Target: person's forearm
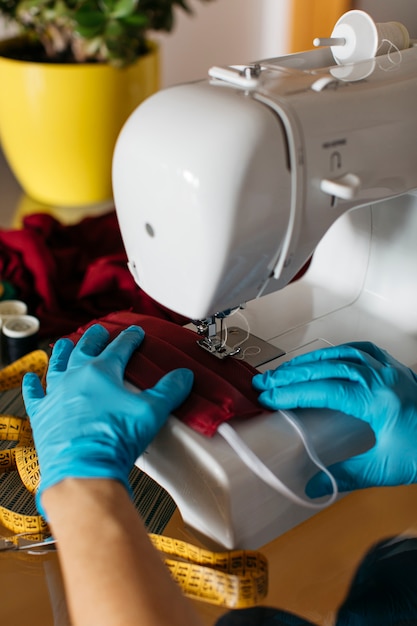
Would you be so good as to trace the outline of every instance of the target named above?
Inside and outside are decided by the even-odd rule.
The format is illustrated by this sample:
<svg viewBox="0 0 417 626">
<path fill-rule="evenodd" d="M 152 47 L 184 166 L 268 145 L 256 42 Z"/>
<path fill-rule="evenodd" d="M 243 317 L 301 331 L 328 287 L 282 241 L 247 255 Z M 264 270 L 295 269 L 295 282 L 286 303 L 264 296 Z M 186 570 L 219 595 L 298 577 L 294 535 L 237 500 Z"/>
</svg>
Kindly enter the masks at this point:
<svg viewBox="0 0 417 626">
<path fill-rule="evenodd" d="M 114 480 L 96 479 L 66 479 L 43 493 L 42 503 L 47 513 L 53 534 L 58 543 L 58 551 L 61 564 L 70 612 L 75 626 L 162 626 L 166 624 L 170 626 L 200 626 L 200 621 L 191 604 L 183 595 L 150 542 L 145 529 L 124 487 Z"/>
</svg>

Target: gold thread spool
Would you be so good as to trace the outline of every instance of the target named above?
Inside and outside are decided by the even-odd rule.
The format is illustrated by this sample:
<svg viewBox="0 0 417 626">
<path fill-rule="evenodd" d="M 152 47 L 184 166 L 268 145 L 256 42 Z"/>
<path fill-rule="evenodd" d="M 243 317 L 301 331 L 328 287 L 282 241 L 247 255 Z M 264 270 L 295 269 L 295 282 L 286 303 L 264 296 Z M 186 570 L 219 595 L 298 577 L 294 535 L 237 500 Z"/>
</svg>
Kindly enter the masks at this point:
<svg viewBox="0 0 417 626">
<path fill-rule="evenodd" d="M 408 48 L 410 44 L 410 38 L 408 30 L 402 23 L 393 21 L 384 23 L 375 23 L 369 14 L 360 10 L 353 10 L 346 13 L 339 19 L 334 28 L 330 38 L 316 38 L 313 43 L 317 46 L 329 45 L 336 62 L 341 65 L 369 60 L 377 56 L 383 55 L 393 51 L 399 51 Z"/>
</svg>

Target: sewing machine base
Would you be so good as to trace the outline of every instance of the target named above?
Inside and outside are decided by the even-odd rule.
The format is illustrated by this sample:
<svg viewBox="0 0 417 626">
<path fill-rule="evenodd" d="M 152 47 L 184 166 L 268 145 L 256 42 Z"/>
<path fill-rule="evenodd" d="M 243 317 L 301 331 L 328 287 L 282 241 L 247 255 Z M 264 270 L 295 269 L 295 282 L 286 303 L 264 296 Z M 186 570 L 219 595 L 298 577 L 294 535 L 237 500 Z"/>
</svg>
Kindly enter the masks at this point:
<svg viewBox="0 0 417 626">
<path fill-rule="evenodd" d="M 414 242 L 417 225 L 417 196 L 409 195 L 352 212 L 339 220 L 331 229 L 315 252 L 311 266 L 303 279 L 276 293 L 248 303 L 245 316 L 252 332 L 286 352 L 283 356 L 257 368 L 261 371 L 271 369 L 300 353 L 350 341 L 373 341 L 402 362 L 417 371 L 417 325 L 415 316 L 417 292 L 409 286 L 414 284 L 417 270 L 417 249 Z M 176 501 L 186 525 L 210 543 L 227 548 L 258 548 L 311 516 L 315 512 L 295 505 L 260 481 L 240 460 L 219 434 L 210 439 L 201 436 L 173 417 L 143 455 L 136 464 L 164 487 Z M 315 470 L 307 460 L 301 444 L 289 425 L 278 413 L 263 415 L 241 424 L 233 424 L 241 436 L 278 476 L 301 495 L 309 478 Z M 330 412 L 304 411 L 298 413 L 312 439 L 318 455 L 325 464 L 359 453 L 373 445 L 373 435 L 367 424 L 351 417 Z"/>
<path fill-rule="evenodd" d="M 186 526 L 200 540 L 212 549 L 257 549 L 314 515 L 318 511 L 295 504 L 266 484 L 247 467 L 219 433 L 210 438 L 200 435 L 174 417 L 170 417 L 167 423 L 143 455 L 136 461 L 136 465 L 167 490 L 176 502 Z M 306 497 L 304 491 L 307 482 L 317 470 L 308 458 L 300 438 L 281 413 L 264 413 L 250 420 L 240 421 L 236 419 L 229 421 L 241 438 L 284 484 L 302 497 Z M 302 423 L 320 459 L 327 465 L 370 448 L 374 442 L 373 432 L 364 422 L 334 411 L 300 410 L 294 412 Z M 276 367 L 282 362 L 298 354 L 332 345 L 324 340 L 318 339 L 298 349 L 287 351 L 279 350 L 282 356 L 259 367 L 260 371 Z M 234 337 L 245 337 L 247 332 L 239 328 Z"/>
<path fill-rule="evenodd" d="M 209 545 L 229 549 L 257 549 L 308 518 L 318 511 L 296 505 L 263 482 L 247 467 L 219 434 L 209 438 L 200 435 L 175 418 L 171 418 L 148 449 L 136 462 L 137 466 L 164 487 L 176 502 L 186 525 Z M 305 485 L 316 469 L 308 459 L 299 437 L 280 413 L 264 414 L 244 422 L 234 420 L 230 422 L 244 441 L 287 486 L 303 497 Z M 365 451 L 373 444 L 373 436 L 368 426 L 359 420 L 329 411 L 297 411 L 298 417 L 308 432 L 319 456 L 327 465 L 347 456 Z"/>
</svg>

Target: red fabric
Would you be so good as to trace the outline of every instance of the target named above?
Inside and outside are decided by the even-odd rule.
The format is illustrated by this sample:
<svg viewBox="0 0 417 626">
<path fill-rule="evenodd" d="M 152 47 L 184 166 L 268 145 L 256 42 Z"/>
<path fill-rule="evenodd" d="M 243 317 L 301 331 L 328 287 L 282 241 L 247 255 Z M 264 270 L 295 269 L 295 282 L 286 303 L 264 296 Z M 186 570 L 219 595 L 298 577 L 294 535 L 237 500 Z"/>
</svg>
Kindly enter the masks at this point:
<svg viewBox="0 0 417 626">
<path fill-rule="evenodd" d="M 0 279 L 8 281 L 16 288 L 19 298 L 27 303 L 29 312 L 40 319 L 40 334 L 44 337 L 56 337 L 73 331 L 80 325 L 115 310 L 132 308 L 132 310 L 184 323 L 184 318 L 165 309 L 144 293 L 135 283 L 126 265 L 127 261 L 115 212 L 111 211 L 103 216 L 87 218 L 74 225 L 63 225 L 50 215 L 36 214 L 25 218 L 22 229 L 0 231 Z"/>
<path fill-rule="evenodd" d="M 125 311 L 121 311 L 92 322 L 69 336 L 76 343 L 86 329 L 92 324 L 98 322 L 108 329 L 112 338 L 118 335 L 121 330 L 132 324 L 141 326 L 146 334 L 142 344 L 129 361 L 125 376 L 127 380 L 139 388 L 144 389 L 151 387 L 167 372 L 178 367 L 188 367 L 194 372 L 195 380 L 191 396 L 175 411 L 176 416 L 199 433 L 211 437 L 221 423 L 234 417 L 249 418 L 265 411 L 257 402 L 257 394 L 252 386 L 252 376 L 258 372 L 253 367 L 243 361 L 230 358 L 219 360 L 196 344 L 196 333 L 166 320 Z"/>
</svg>

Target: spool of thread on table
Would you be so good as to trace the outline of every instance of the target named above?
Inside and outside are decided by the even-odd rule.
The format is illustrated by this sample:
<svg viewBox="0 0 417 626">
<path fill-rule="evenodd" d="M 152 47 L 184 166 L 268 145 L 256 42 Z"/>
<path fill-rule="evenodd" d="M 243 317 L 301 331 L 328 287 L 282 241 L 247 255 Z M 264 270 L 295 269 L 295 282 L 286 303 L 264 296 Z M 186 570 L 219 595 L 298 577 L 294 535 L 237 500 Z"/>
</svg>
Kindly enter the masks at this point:
<svg viewBox="0 0 417 626">
<path fill-rule="evenodd" d="M 341 65 L 363 61 L 392 52 L 407 49 L 410 44 L 410 38 L 407 28 L 400 22 L 375 23 L 371 17 L 366 12 L 359 10 L 353 10 L 344 14 L 337 22 L 330 38 L 316 38 L 313 42 L 315 46 L 330 46 L 335 62 Z"/>
<path fill-rule="evenodd" d="M 20 315 L 15 317 L 11 317 L 3 321 L 2 330 L 2 334 L 5 339 L 3 358 L 6 362 L 11 363 L 25 355 L 37 349 L 38 345 L 38 336 L 40 324 L 38 318 L 30 315 Z"/>
<path fill-rule="evenodd" d="M 12 299 L 8 300 L 4 300 L 0 301 L 0 318 L 5 319 L 3 318 L 14 316 L 23 315 L 27 314 L 27 307 L 26 303 L 20 300 Z"/>
<path fill-rule="evenodd" d="M 15 299 L 6 300 L 0 301 L 0 330 L 1 328 L 0 337 L 0 359 L 3 363 L 7 361 L 7 347 L 6 338 L 2 331 L 2 327 L 8 319 L 27 314 L 27 306 L 25 302 Z"/>
</svg>

